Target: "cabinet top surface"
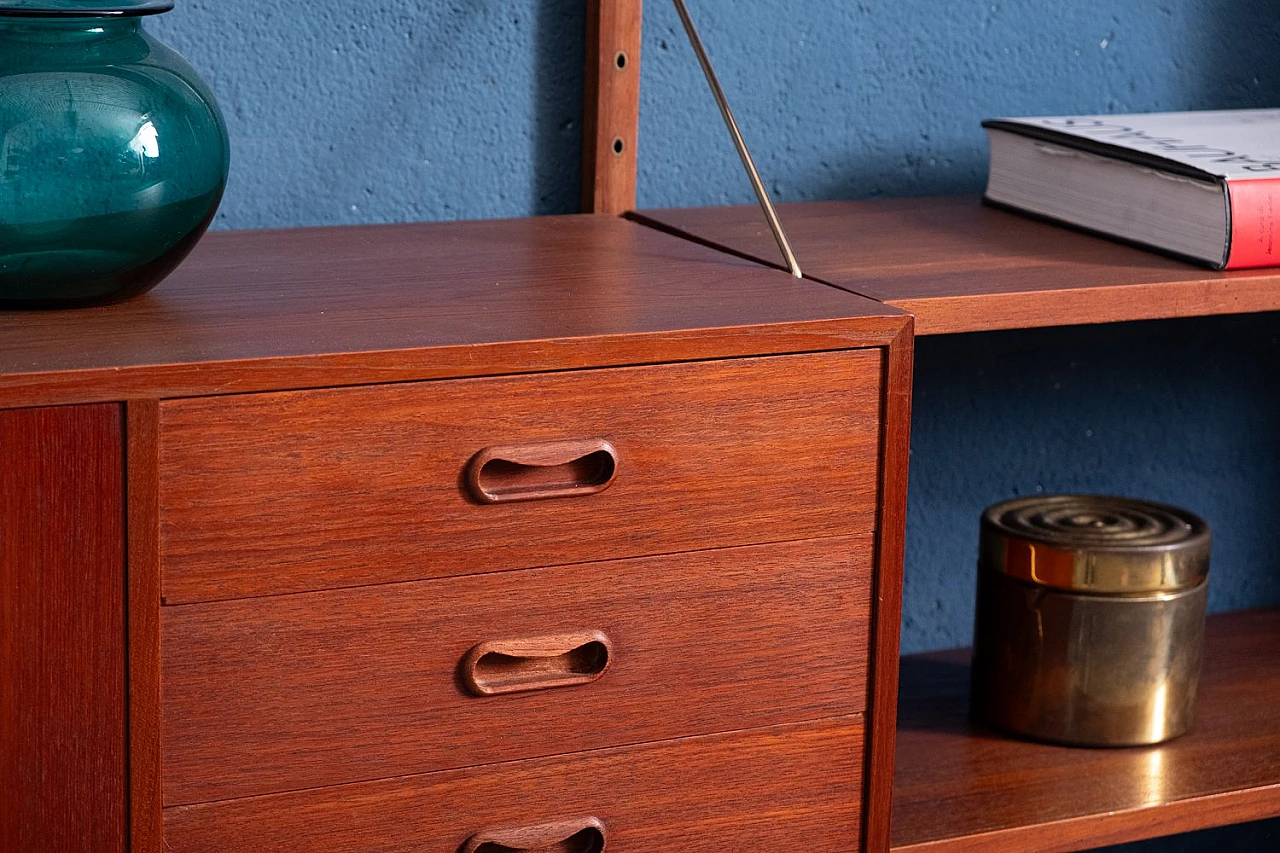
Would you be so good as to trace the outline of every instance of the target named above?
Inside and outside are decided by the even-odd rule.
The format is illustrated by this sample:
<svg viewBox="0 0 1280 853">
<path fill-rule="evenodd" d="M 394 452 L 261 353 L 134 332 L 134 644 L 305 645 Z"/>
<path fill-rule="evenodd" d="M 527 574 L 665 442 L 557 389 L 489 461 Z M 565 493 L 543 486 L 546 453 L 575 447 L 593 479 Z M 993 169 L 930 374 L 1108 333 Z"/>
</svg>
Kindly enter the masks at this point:
<svg viewBox="0 0 1280 853">
<path fill-rule="evenodd" d="M 1280 310 L 1280 268 L 1216 272 L 1148 251 L 983 205 L 976 196 L 865 201 L 808 202 L 779 205 L 779 213 L 806 275 L 909 311 L 916 316 L 915 332 L 922 335 L 1132 320 Z M 778 250 L 757 208 L 747 206 L 646 211 L 637 217 L 774 264 Z"/>
<path fill-rule="evenodd" d="M 0 405 L 40 405 L 109 399 L 194 395 L 530 371 L 816 350 L 887 343 L 908 321 L 899 311 L 820 284 L 797 281 L 782 273 L 614 217 L 580 215 L 509 220 L 210 233 L 178 270 L 151 293 L 117 305 L 68 311 L 0 312 Z"/>
</svg>

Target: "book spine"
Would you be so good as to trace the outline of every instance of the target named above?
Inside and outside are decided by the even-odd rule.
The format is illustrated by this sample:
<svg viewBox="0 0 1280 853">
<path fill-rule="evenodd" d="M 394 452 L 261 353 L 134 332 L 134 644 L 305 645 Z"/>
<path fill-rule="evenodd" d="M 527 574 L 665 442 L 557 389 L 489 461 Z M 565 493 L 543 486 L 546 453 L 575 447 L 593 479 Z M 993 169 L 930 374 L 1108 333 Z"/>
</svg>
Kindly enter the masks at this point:
<svg viewBox="0 0 1280 853">
<path fill-rule="evenodd" d="M 1231 240 L 1226 269 L 1235 269 L 1280 266 L 1280 241 L 1277 226 L 1277 215 L 1280 211 L 1280 177 L 1229 180 L 1228 191 L 1231 214 Z"/>
</svg>

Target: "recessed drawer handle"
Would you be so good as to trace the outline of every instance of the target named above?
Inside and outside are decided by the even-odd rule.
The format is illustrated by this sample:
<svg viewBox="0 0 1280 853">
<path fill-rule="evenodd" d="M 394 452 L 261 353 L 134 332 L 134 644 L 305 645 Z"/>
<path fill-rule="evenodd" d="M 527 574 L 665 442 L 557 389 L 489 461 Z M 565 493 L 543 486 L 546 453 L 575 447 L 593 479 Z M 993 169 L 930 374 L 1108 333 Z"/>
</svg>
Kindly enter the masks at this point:
<svg viewBox="0 0 1280 853">
<path fill-rule="evenodd" d="M 599 631 L 523 639 L 482 642 L 472 648 L 461 661 L 461 677 L 467 689 L 475 695 L 485 696 L 586 684 L 601 678 L 612 661 L 612 645 L 608 638 Z"/>
<path fill-rule="evenodd" d="M 471 837 L 461 849 L 460 853 L 534 853 L 539 850 L 548 853 L 604 853 L 606 841 L 605 827 L 601 821 L 593 817 L 527 827 L 484 830 Z"/>
<path fill-rule="evenodd" d="M 585 496 L 598 493 L 609 487 L 616 477 L 619 463 L 617 450 L 605 439 L 587 439 L 489 447 L 479 452 L 469 461 L 465 474 L 466 488 L 476 500 L 486 503 L 535 500 L 548 498 Z"/>
</svg>

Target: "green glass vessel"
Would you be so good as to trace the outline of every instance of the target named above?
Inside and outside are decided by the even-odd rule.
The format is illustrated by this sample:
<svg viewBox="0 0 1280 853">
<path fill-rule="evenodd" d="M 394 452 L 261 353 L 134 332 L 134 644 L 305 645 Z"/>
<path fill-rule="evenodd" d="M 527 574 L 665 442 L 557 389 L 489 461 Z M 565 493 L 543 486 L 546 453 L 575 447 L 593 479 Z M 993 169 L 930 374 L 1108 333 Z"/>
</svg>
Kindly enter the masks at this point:
<svg viewBox="0 0 1280 853">
<path fill-rule="evenodd" d="M 184 259 L 209 226 L 221 199 L 228 175 L 229 149 L 225 123 L 211 94 L 194 70 L 177 54 L 143 31 L 143 16 L 171 10 L 171 0 L 137 0 L 109 3 L 86 0 L 0 0 L 0 308 L 78 307 L 121 300 L 150 290 Z"/>
</svg>

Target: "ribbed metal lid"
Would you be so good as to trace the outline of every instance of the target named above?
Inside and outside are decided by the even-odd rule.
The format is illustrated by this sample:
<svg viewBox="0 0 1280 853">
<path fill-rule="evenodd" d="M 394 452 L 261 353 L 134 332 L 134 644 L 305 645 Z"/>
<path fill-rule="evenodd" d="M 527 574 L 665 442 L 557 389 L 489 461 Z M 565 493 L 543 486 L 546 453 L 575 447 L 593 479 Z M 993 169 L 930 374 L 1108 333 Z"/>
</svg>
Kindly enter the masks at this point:
<svg viewBox="0 0 1280 853">
<path fill-rule="evenodd" d="M 117 0 L 113 3 L 100 0 L 0 0 L 0 17 L 123 17 L 155 14 L 170 11 L 173 7 L 173 0 Z"/>
<path fill-rule="evenodd" d="M 1173 591 L 1195 587 L 1208 576 L 1211 536 L 1210 526 L 1196 515 L 1176 507 L 1120 497 L 1082 495 L 1024 497 L 996 504 L 982 513 L 980 541 L 980 559 L 982 566 L 1035 584 L 1069 591 L 1116 594 Z"/>
</svg>

